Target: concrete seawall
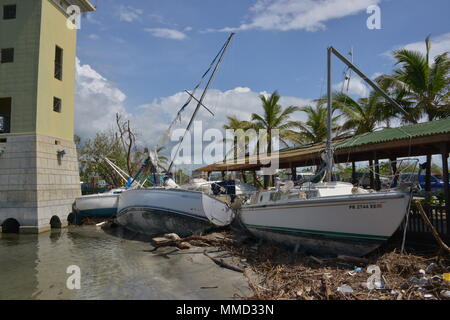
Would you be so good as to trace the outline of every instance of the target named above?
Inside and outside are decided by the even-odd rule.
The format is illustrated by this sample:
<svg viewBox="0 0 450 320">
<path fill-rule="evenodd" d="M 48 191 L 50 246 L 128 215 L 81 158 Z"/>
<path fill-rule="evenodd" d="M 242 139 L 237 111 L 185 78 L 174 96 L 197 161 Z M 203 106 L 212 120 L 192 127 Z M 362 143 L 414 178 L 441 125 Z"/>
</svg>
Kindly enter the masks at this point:
<svg viewBox="0 0 450 320">
<path fill-rule="evenodd" d="M 38 134 L 1 135 L 0 147 L 3 151 L 0 156 L 0 223 L 4 232 L 11 227 L 19 227 L 20 233 L 40 233 L 50 230 L 52 226 L 57 227 L 67 226 L 67 217 L 71 212 L 74 199 L 81 195 L 79 173 L 76 149 L 73 142 Z"/>
</svg>

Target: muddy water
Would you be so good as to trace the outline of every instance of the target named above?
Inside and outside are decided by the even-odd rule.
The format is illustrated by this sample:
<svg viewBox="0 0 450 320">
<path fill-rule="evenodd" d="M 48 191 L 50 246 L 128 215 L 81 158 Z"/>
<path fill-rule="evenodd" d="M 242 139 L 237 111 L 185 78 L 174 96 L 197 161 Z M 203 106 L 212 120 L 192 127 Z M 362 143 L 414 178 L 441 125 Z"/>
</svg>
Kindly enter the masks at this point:
<svg viewBox="0 0 450 320">
<path fill-rule="evenodd" d="M 232 298 L 234 293 L 248 293 L 248 288 L 241 274 L 218 267 L 201 253 L 204 251 L 200 248 L 180 252 L 167 248 L 169 254 L 158 254 L 150 253 L 151 246 L 146 242 L 131 240 L 115 235 L 108 234 L 94 226 L 84 226 L 82 227 L 72 227 L 55 232 L 38 235 L 0 235 L 0 299 L 227 299 Z M 72 274 L 67 273 L 67 268 L 73 265 L 78 266 L 81 272 L 80 289 L 68 289 L 67 280 Z"/>
</svg>

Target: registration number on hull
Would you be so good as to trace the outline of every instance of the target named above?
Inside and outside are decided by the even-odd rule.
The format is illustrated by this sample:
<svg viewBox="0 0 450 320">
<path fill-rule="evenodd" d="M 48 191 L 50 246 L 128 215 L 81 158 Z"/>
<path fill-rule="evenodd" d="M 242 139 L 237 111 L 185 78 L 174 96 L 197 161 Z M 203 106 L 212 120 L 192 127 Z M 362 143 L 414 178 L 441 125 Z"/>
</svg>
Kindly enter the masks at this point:
<svg viewBox="0 0 450 320">
<path fill-rule="evenodd" d="M 352 210 L 369 209 L 379 209 L 383 208 L 383 204 L 381 203 L 370 203 L 366 204 L 361 204 L 349 205 L 349 209 Z"/>
</svg>

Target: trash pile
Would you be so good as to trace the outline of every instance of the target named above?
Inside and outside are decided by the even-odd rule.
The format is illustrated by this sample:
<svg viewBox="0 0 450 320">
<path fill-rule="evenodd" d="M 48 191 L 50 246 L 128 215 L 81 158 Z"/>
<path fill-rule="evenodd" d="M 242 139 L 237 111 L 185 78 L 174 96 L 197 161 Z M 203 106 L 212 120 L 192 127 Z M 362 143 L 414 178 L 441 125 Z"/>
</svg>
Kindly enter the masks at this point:
<svg viewBox="0 0 450 320">
<path fill-rule="evenodd" d="M 246 277 L 253 292 L 253 297 L 238 297 L 245 299 L 258 299 L 262 300 L 279 299 L 328 300 L 437 300 L 450 299 L 450 260 L 446 257 L 440 257 L 435 254 L 400 254 L 395 250 L 387 249 L 377 252 L 366 258 L 339 256 L 335 258 L 322 258 L 297 254 L 278 246 L 269 244 L 257 244 L 253 239 L 223 232 L 205 236 L 194 236 L 182 239 L 173 234 L 151 240 L 156 250 L 161 247 L 172 246 L 181 249 L 188 249 L 193 246 L 198 247 L 217 247 L 230 253 L 234 258 L 232 263 L 211 257 L 205 250 L 204 254 L 209 257 L 219 266 L 243 273 Z"/>
<path fill-rule="evenodd" d="M 250 267 L 258 276 L 259 281 L 255 283 L 249 280 L 249 284 L 255 295 L 249 299 L 290 299 L 313 300 L 439 300 L 450 299 L 450 261 L 439 257 L 404 254 L 393 251 L 382 254 L 378 253 L 366 259 L 342 256 L 327 259 L 310 256 L 295 255 L 291 252 L 279 247 L 270 245 L 263 245 L 258 247 L 245 247 L 232 249 L 234 254 L 245 257 Z"/>
</svg>

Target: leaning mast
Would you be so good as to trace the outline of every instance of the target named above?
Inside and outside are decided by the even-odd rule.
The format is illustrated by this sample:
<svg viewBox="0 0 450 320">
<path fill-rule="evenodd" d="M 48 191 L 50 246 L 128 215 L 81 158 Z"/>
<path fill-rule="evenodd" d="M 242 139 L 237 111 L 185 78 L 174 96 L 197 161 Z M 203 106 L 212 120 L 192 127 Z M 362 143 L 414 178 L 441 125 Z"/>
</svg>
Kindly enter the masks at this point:
<svg viewBox="0 0 450 320">
<path fill-rule="evenodd" d="M 207 83 L 200 99 L 200 100 L 195 99 L 198 103 L 196 108 L 185 131 L 183 136 L 177 148 L 177 150 L 174 157 L 171 162 L 169 167 L 168 168 L 167 172 L 171 172 L 170 171 L 179 152 L 181 146 L 187 133 L 190 129 L 197 114 L 199 110 L 203 105 L 203 101 L 210 86 L 218 69 L 219 66 L 235 33 L 231 33 L 226 42 L 221 53 L 219 58 Z"/>
<path fill-rule="evenodd" d="M 367 83 L 377 92 L 404 113 L 407 114 L 407 112 L 381 88 L 361 71 L 351 62 L 346 58 L 337 50 L 331 46 L 327 50 L 327 96 L 328 103 L 327 104 L 327 139 L 325 153 L 326 151 L 327 171 L 326 180 L 331 183 L 332 177 L 333 160 L 332 139 L 332 56 L 333 54 L 338 58 L 365 81 Z"/>
</svg>

